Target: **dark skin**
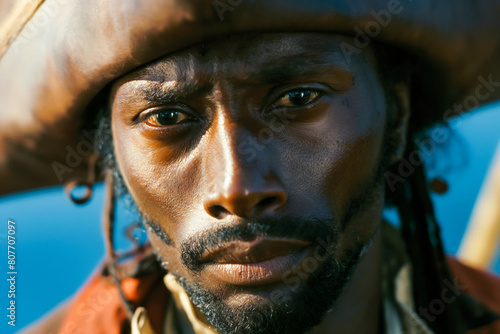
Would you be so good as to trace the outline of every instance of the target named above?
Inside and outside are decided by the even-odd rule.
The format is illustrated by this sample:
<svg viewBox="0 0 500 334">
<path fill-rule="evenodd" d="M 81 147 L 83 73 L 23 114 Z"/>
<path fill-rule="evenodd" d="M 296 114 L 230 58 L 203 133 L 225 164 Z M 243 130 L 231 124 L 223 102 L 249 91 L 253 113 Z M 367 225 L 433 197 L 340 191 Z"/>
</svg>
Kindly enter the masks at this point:
<svg viewBox="0 0 500 334">
<path fill-rule="evenodd" d="M 183 262 L 181 245 L 204 232 L 219 227 L 240 226 L 263 217 L 312 217 L 331 220 L 339 225 L 334 260 L 341 261 L 359 244 L 365 251 L 333 307 L 310 333 L 377 333 L 379 329 L 380 305 L 381 238 L 379 229 L 384 201 L 384 188 L 377 170 L 384 152 L 384 135 L 390 130 L 398 141 L 396 150 L 388 157 L 389 163 L 396 161 L 404 150 L 408 115 L 407 91 L 405 86 L 395 88 L 396 114 L 390 115 L 372 50 L 367 48 L 348 63 L 339 50 L 340 42 L 349 42 L 351 38 L 324 34 L 263 34 L 255 36 L 228 38 L 176 53 L 129 74 L 115 83 L 111 93 L 112 127 L 117 165 L 131 195 L 143 215 L 170 237 L 168 241 L 149 230 L 151 243 L 169 271 L 218 295 L 230 307 L 270 303 L 272 293 L 277 291 L 286 298 L 294 294 L 288 282 L 276 278 L 282 274 L 258 265 L 269 258 L 265 247 L 281 254 L 296 253 L 305 255 L 300 259 L 313 256 L 307 242 L 298 238 L 261 236 L 253 240 L 237 240 L 224 249 L 225 256 L 220 267 L 207 266 L 196 272 L 189 270 Z M 396 128 L 386 129 L 388 117 L 396 117 Z M 233 268 L 242 268 L 241 275 L 231 275 Z M 230 274 L 219 276 L 219 270 L 226 270 Z"/>
</svg>

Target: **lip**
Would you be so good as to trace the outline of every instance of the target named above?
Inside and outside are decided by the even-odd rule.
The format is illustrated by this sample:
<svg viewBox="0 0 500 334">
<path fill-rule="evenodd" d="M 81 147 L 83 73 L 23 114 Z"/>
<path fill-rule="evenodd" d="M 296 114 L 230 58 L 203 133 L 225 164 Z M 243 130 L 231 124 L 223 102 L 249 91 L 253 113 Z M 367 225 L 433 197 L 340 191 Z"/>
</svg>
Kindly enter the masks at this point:
<svg viewBox="0 0 500 334">
<path fill-rule="evenodd" d="M 236 241 L 226 244 L 219 248 L 213 251 L 202 255 L 201 261 L 204 265 L 205 274 L 213 277 L 220 281 L 230 284 L 237 285 L 261 285 L 273 283 L 283 279 L 283 276 L 288 272 L 299 266 L 309 253 L 311 243 L 307 241 L 284 239 L 259 238 L 252 241 Z"/>
</svg>

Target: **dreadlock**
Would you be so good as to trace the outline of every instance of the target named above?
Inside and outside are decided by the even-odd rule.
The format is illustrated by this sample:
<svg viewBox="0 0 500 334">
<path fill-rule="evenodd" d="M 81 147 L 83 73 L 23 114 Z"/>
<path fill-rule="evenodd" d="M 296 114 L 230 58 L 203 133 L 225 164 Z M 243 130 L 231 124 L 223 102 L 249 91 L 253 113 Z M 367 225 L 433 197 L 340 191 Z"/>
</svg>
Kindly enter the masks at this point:
<svg viewBox="0 0 500 334">
<path fill-rule="evenodd" d="M 424 160 L 420 155 L 418 163 L 413 163 L 410 175 L 405 178 L 398 174 L 401 161 L 414 161 L 416 154 L 420 154 L 419 145 L 420 139 L 425 136 L 425 129 L 438 121 L 439 110 L 445 110 L 446 98 L 438 99 L 436 92 L 445 93 L 435 72 L 432 76 L 432 80 L 427 80 L 428 74 L 433 71 L 432 66 L 421 59 L 414 59 L 404 52 L 389 46 L 379 44 L 374 48 L 379 67 L 380 76 L 385 88 L 386 99 L 388 103 L 388 121 L 387 131 L 391 131 L 396 114 L 393 88 L 399 83 L 405 82 L 411 86 L 411 118 L 408 133 L 406 150 L 399 163 L 389 167 L 388 172 L 400 176 L 402 181 L 394 184 L 392 189 L 386 188 L 386 205 L 395 205 L 400 220 L 401 232 L 412 267 L 413 299 L 417 312 L 429 308 L 436 299 L 441 300 L 442 292 L 455 283 L 447 263 L 440 231 L 429 192 Z M 464 333 L 470 329 L 480 327 L 492 319 L 490 315 L 481 304 L 464 294 L 460 294 L 454 301 L 445 306 L 443 312 L 431 319 L 422 318 L 435 334 Z M 396 142 L 386 143 L 389 153 L 395 148 Z M 423 100 L 430 101 L 431 106 L 422 103 Z M 421 110 L 433 107 L 432 112 Z"/>
<path fill-rule="evenodd" d="M 399 216 L 402 236 L 405 242 L 407 253 L 412 264 L 413 298 L 417 312 L 422 308 L 427 308 L 434 299 L 439 298 L 444 288 L 444 282 L 454 282 L 451 278 L 446 262 L 439 229 L 428 190 L 424 164 L 421 156 L 419 162 L 413 166 L 412 173 L 405 179 L 392 185 L 392 189 L 386 188 L 386 202 L 388 206 L 395 205 Z M 388 103 L 388 127 L 386 131 L 390 131 L 395 122 L 397 110 L 393 89 L 397 84 L 402 83 L 410 84 L 412 91 L 411 101 L 420 99 L 416 97 L 412 86 L 417 64 L 411 57 L 402 51 L 386 45 L 380 44 L 374 47 L 380 75 Z M 443 333 L 466 333 L 459 320 L 457 306 L 453 303 L 446 306 L 444 312 L 431 321 L 424 319 L 429 327 L 437 334 Z M 416 139 L 422 130 L 414 126 L 414 119 L 421 118 L 422 113 L 418 113 L 412 104 L 411 126 L 408 130 L 407 145 L 404 155 L 400 161 L 411 161 L 409 156 L 418 150 Z M 389 172 L 399 176 L 398 170 L 399 162 L 389 168 Z M 388 144 L 390 153 L 398 143 L 393 142 Z"/>
<path fill-rule="evenodd" d="M 416 309 L 428 308 L 432 301 L 441 296 L 441 292 L 446 288 L 445 281 L 453 284 L 454 280 L 452 279 L 446 263 L 441 239 L 439 226 L 436 220 L 432 203 L 430 198 L 423 164 L 415 167 L 414 171 L 407 181 L 396 185 L 394 193 L 394 201 L 398 211 L 401 223 L 401 232 L 406 244 L 407 252 L 412 264 L 413 272 L 413 295 Z M 460 321 L 459 312 L 458 303 L 451 303 L 445 306 L 444 312 L 431 321 L 425 319 L 429 327 L 436 333 L 465 333 L 465 329 Z M 416 148 L 411 141 L 407 151 L 406 158 Z"/>
<path fill-rule="evenodd" d="M 133 229 L 143 226 L 143 221 L 129 225 L 125 232 L 128 239 L 134 243 L 133 249 L 119 253 L 115 247 L 117 203 L 118 200 L 124 201 L 127 207 L 131 208 L 132 199 L 118 169 L 114 149 L 111 127 L 111 113 L 108 103 L 108 99 L 112 84 L 110 84 L 97 95 L 89 106 L 89 110 L 91 122 L 83 126 L 88 129 L 95 129 L 93 134 L 95 151 L 99 157 L 98 166 L 106 185 L 105 205 L 103 212 L 103 227 L 105 238 L 107 263 L 103 273 L 104 277 L 110 275 L 118 290 L 124 309 L 129 320 L 131 320 L 136 308 L 134 303 L 128 300 L 122 288 L 122 281 L 128 277 L 140 277 L 163 272 L 162 278 L 166 273 L 147 244 L 140 243 L 133 237 Z"/>
</svg>

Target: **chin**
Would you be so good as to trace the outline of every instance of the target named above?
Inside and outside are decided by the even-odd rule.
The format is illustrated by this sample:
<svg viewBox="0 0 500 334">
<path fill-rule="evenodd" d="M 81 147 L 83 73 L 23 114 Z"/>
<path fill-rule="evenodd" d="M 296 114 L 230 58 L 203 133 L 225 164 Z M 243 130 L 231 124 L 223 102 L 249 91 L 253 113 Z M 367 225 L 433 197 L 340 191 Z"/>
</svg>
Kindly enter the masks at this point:
<svg viewBox="0 0 500 334">
<path fill-rule="evenodd" d="M 346 253 L 341 261 L 336 261 L 332 255 L 314 272 L 297 284 L 288 283 L 284 280 L 280 282 L 261 286 L 243 287 L 236 286 L 219 288 L 216 293 L 182 277 L 177 276 L 177 280 L 186 291 L 195 305 L 204 315 L 214 328 L 222 334 L 251 334 L 280 333 L 295 334 L 304 333 L 320 323 L 327 311 L 331 309 L 342 292 L 356 266 L 362 253 L 363 245 L 358 245 L 351 251 Z"/>
</svg>

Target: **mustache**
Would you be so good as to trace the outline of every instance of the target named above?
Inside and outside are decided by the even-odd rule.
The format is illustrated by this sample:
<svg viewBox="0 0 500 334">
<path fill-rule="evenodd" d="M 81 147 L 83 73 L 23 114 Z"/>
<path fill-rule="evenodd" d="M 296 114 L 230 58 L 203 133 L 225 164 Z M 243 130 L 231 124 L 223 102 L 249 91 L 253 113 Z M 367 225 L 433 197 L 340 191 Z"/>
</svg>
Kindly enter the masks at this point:
<svg viewBox="0 0 500 334">
<path fill-rule="evenodd" d="M 339 232 L 338 221 L 334 218 L 316 218 L 318 217 L 305 218 L 289 216 L 283 216 L 281 217 L 263 217 L 253 221 L 231 226 L 223 226 L 201 232 L 185 240 L 181 245 L 181 261 L 191 272 L 196 272 L 202 269 L 203 265 L 200 260 L 203 254 L 207 252 L 212 252 L 224 244 L 235 241 L 252 241 L 259 237 L 294 239 L 307 241 L 314 245 L 318 243 L 318 240 L 322 240 L 327 237 L 335 243 L 338 238 Z"/>
</svg>

